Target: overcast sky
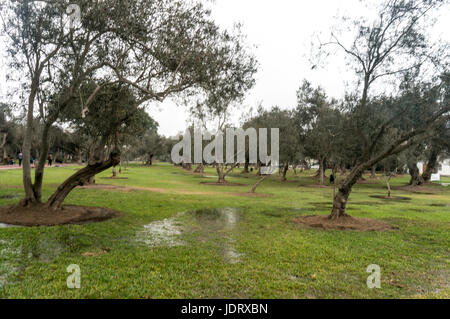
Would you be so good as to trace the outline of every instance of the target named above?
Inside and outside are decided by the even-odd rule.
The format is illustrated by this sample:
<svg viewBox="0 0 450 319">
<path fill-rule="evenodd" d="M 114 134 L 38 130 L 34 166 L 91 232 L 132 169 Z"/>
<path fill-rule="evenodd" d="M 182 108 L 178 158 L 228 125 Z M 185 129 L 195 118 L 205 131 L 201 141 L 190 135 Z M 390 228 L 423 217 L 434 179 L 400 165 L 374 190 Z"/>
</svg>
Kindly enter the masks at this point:
<svg viewBox="0 0 450 319">
<path fill-rule="evenodd" d="M 267 108 L 275 105 L 285 108 L 293 108 L 296 103 L 296 91 L 305 77 L 312 82 L 323 86 L 330 95 L 341 96 L 344 90 L 344 63 L 341 70 L 332 73 L 322 70 L 312 71 L 309 61 L 310 53 L 310 44 L 314 34 L 321 31 L 328 32 L 335 21 L 333 18 L 338 11 L 351 10 L 360 4 L 358 0 L 317 0 L 313 1 L 295 0 L 217 0 L 211 6 L 213 16 L 218 23 L 225 28 L 231 28 L 235 22 L 243 23 L 243 31 L 247 36 L 247 43 L 256 47 L 254 52 L 259 63 L 259 68 L 256 77 L 256 84 L 249 94 L 239 111 L 245 111 L 253 105 L 254 109 L 260 102 Z M 160 124 L 160 132 L 165 135 L 173 135 L 185 128 L 188 116 L 185 109 L 176 106 L 169 101 L 151 108 L 150 113 Z M 236 114 L 234 121 L 238 120 L 241 114 Z"/>
<path fill-rule="evenodd" d="M 353 80 L 353 74 L 349 72 L 342 57 L 331 57 L 326 69 L 320 68 L 312 70 L 310 60 L 311 42 L 318 34 L 322 33 L 324 40 L 328 36 L 332 27 L 336 25 L 338 20 L 334 17 L 344 14 L 357 18 L 364 14 L 365 10 L 364 2 L 376 3 L 377 0 L 368 1 L 350 0 L 316 0 L 312 1 L 299 0 L 216 0 L 211 6 L 213 16 L 219 24 L 225 28 L 231 28 L 235 22 L 243 23 L 243 31 L 248 37 L 248 43 L 257 46 L 255 53 L 259 63 L 259 71 L 256 77 L 256 86 L 249 93 L 239 112 L 245 111 L 251 106 L 255 107 L 260 103 L 267 108 L 277 105 L 283 108 L 293 108 L 296 104 L 296 92 L 304 78 L 316 85 L 321 85 L 326 91 L 328 95 L 338 98 L 344 95 L 346 83 Z M 151 108 L 150 114 L 160 123 L 160 132 L 165 135 L 173 135 L 185 129 L 188 116 L 184 109 L 176 106 L 169 101 Z M 450 29 L 450 16 L 448 11 L 439 13 L 447 18 L 441 18 L 433 31 L 436 36 L 444 37 L 449 41 L 449 35 L 443 32 Z M 233 121 L 237 122 L 241 114 L 236 114 Z"/>
<path fill-rule="evenodd" d="M 256 86 L 249 93 L 243 105 L 239 108 L 240 112 L 248 110 L 251 106 L 256 107 L 260 102 L 267 108 L 275 105 L 285 108 L 294 108 L 296 103 L 296 92 L 303 79 L 307 79 L 315 85 L 321 85 L 329 95 L 337 98 L 342 97 L 345 91 L 345 83 L 352 79 L 352 74 L 347 71 L 345 63 L 340 57 L 332 57 L 326 69 L 320 68 L 312 70 L 309 60 L 310 54 L 310 44 L 315 34 L 322 32 L 324 37 L 330 32 L 332 26 L 337 24 L 334 16 L 344 14 L 359 18 L 364 11 L 360 0 L 243 0 L 217 0 L 210 5 L 214 19 L 224 28 L 231 28 L 235 22 L 243 23 L 243 31 L 247 36 L 248 44 L 257 46 L 254 51 L 259 64 L 259 71 L 256 76 Z M 182 107 L 177 107 L 170 100 L 166 102 L 152 105 L 148 112 L 160 123 L 160 133 L 168 136 L 172 136 L 181 131 L 187 126 L 188 115 Z M 449 41 L 450 15 L 448 11 L 439 13 L 443 16 L 434 31 L 436 36 L 444 37 Z M 4 85 L 4 70 L 0 76 L 0 91 Z M 235 114 L 234 121 L 239 120 L 240 114 Z M 375 0 L 369 1 L 375 4 Z"/>
</svg>

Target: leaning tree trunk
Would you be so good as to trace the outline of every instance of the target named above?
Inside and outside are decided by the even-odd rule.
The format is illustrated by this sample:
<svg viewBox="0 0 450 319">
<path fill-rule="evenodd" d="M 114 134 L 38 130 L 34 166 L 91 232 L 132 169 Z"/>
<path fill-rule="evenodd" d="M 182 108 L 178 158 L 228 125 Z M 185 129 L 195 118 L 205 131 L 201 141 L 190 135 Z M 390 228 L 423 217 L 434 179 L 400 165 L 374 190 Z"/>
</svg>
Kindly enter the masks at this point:
<svg viewBox="0 0 450 319">
<path fill-rule="evenodd" d="M 61 209 L 64 201 L 71 191 L 78 186 L 83 185 L 90 179 L 96 175 L 110 168 L 119 164 L 120 160 L 120 151 L 112 151 L 107 161 L 101 158 L 94 161 L 90 161 L 87 166 L 80 170 L 70 177 L 63 183 L 59 186 L 54 194 L 50 197 L 48 201 L 45 205 L 49 208 L 56 209 Z"/>
<path fill-rule="evenodd" d="M 334 196 L 333 208 L 329 218 L 333 220 L 338 219 L 342 217 L 349 216 L 346 212 L 347 202 L 352 190 L 353 185 L 355 185 L 362 175 L 364 168 L 363 166 L 359 166 L 354 168 L 340 186 L 338 191 L 335 197 Z"/>
<path fill-rule="evenodd" d="M 257 183 L 253 186 L 250 192 L 254 194 L 255 193 L 257 188 L 268 176 L 269 175 L 265 175 L 260 179 L 259 179 Z"/>
<path fill-rule="evenodd" d="M 388 192 L 387 197 L 390 198 L 391 198 L 391 190 L 390 181 L 392 176 L 391 173 L 385 173 L 385 179 L 387 187 Z"/>
<path fill-rule="evenodd" d="M 409 173 L 411 177 L 409 184 L 409 185 L 414 186 L 419 186 L 423 184 L 424 182 L 422 177 L 420 174 L 419 168 L 417 166 L 417 162 L 409 162 L 408 165 Z"/>
<path fill-rule="evenodd" d="M 425 183 L 426 183 L 430 182 L 431 178 L 431 176 L 435 170 L 437 166 L 438 162 L 438 157 L 439 153 L 437 150 L 433 149 L 428 160 L 426 168 L 422 175 L 423 181 Z"/>
<path fill-rule="evenodd" d="M 283 172 L 282 181 L 287 181 L 287 177 L 286 177 L 289 167 L 289 163 L 286 163 L 283 169 Z"/>
<path fill-rule="evenodd" d="M 92 176 L 85 182 L 84 181 L 82 185 L 94 185 L 96 183 L 95 176 L 96 175 Z"/>
</svg>

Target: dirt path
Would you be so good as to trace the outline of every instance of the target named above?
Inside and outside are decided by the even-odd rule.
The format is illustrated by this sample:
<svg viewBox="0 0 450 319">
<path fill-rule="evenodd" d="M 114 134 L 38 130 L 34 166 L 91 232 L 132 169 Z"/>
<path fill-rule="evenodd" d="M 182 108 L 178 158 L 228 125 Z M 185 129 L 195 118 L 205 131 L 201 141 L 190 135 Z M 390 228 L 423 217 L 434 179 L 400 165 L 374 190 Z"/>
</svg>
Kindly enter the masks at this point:
<svg viewBox="0 0 450 319">
<path fill-rule="evenodd" d="M 168 194 L 191 195 L 214 195 L 219 194 L 215 192 L 211 192 L 191 191 L 185 190 L 169 189 L 149 187 L 131 187 L 119 186 L 108 184 L 96 184 L 94 185 L 89 185 L 77 187 L 80 189 L 89 189 L 108 190 L 124 192 L 139 191 L 147 191 L 151 192 Z M 248 193 L 237 193 L 225 192 L 223 193 L 218 193 L 222 196 L 228 196 L 251 197 L 270 197 L 274 195 L 268 194 L 254 193 L 256 194 Z"/>
</svg>

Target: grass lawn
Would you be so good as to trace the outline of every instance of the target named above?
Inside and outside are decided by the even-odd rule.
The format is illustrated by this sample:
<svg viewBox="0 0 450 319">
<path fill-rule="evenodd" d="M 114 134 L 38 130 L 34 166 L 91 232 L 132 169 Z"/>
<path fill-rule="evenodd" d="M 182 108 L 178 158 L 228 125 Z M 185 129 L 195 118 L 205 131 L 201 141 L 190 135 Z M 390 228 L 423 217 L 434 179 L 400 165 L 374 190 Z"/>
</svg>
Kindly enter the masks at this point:
<svg viewBox="0 0 450 319">
<path fill-rule="evenodd" d="M 0 228 L 0 298 L 412 298 L 450 298 L 450 188 L 433 183 L 424 194 L 395 190 L 392 195 L 410 197 L 411 201 L 387 201 L 369 196 L 387 194 L 382 177 L 375 183 L 358 184 L 351 195 L 348 212 L 353 216 L 379 219 L 399 227 L 398 231 L 378 232 L 331 231 L 306 228 L 293 222 L 294 217 L 330 213 L 333 188 L 314 188 L 313 171 L 295 177 L 291 171 L 287 182 L 281 183 L 277 174 L 265 181 L 256 191 L 273 196 L 257 198 L 241 196 L 237 193 L 248 192 L 257 179 L 254 175 L 232 175 L 227 180 L 246 186 L 208 186 L 200 182 L 215 182 L 213 169 L 208 168 L 204 177 L 187 172 L 165 163 L 149 168 L 133 166 L 119 176 L 129 179 L 110 180 L 110 170 L 97 177 L 97 184 L 110 184 L 132 188 L 111 190 L 91 189 L 75 189 L 66 200 L 66 204 L 107 207 L 123 212 L 122 217 L 101 223 L 52 227 Z M 0 205 L 16 204 L 23 195 L 21 170 L 0 171 Z M 44 196 L 49 196 L 59 183 L 75 171 L 75 167 L 46 169 Z M 68 289 L 66 285 L 67 267 L 75 263 L 81 267 L 81 289 Z M 372 263 L 381 266 L 381 289 L 367 289 L 367 269 Z M 408 175 L 391 180 L 392 187 L 406 185 Z"/>
</svg>

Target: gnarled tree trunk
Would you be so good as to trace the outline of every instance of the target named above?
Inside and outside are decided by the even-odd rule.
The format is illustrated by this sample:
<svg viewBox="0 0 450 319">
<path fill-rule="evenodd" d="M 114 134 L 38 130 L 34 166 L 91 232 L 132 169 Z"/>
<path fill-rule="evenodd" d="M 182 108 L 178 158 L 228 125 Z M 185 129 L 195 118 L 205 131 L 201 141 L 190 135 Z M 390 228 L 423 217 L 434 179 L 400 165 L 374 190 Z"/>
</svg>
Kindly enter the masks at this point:
<svg viewBox="0 0 450 319">
<path fill-rule="evenodd" d="M 391 190 L 390 181 L 392 177 L 392 174 L 390 172 L 388 173 L 385 172 L 385 179 L 387 187 L 388 192 L 387 197 L 390 198 L 391 198 Z"/>
<path fill-rule="evenodd" d="M 224 177 L 223 167 L 222 169 L 221 165 L 217 164 L 216 166 L 216 170 L 218 175 L 218 179 L 217 183 L 226 183 L 225 176 Z"/>
<path fill-rule="evenodd" d="M 376 177 L 376 166 L 374 166 L 376 165 L 372 166 L 371 170 L 371 174 L 370 178 L 373 179 L 377 178 Z"/>
<path fill-rule="evenodd" d="M 414 186 L 418 186 L 423 184 L 423 180 L 418 167 L 417 166 L 417 162 L 413 161 L 415 162 L 409 162 L 408 165 L 409 173 L 411 177 L 409 184 L 409 185 Z"/>
<path fill-rule="evenodd" d="M 352 190 L 353 185 L 360 179 L 364 170 L 364 166 L 358 166 L 353 169 L 344 181 L 339 187 L 339 189 L 335 197 L 334 196 L 333 208 L 329 218 L 334 220 L 343 217 L 348 216 L 346 212 L 347 202 Z"/>
<path fill-rule="evenodd" d="M 196 173 L 203 174 L 204 172 L 204 166 L 203 164 L 199 164 L 195 170 L 194 173 Z"/>
<path fill-rule="evenodd" d="M 216 170 L 218 174 L 218 179 L 217 183 L 224 184 L 222 183 L 226 183 L 225 177 L 231 172 L 235 169 L 234 168 L 239 164 L 237 162 L 236 164 L 232 164 L 232 166 L 228 169 L 225 172 L 226 167 L 222 164 L 216 164 Z"/>
<path fill-rule="evenodd" d="M 50 197 L 48 201 L 45 205 L 50 208 L 55 209 L 61 209 L 65 199 L 72 190 L 78 186 L 83 185 L 90 179 L 99 173 L 119 164 L 120 160 L 120 151 L 112 151 L 107 161 L 102 158 L 95 161 L 90 161 L 87 166 L 80 170 L 70 177 L 63 183 L 59 186 L 55 193 Z"/>
<path fill-rule="evenodd" d="M 434 148 L 433 148 L 431 152 L 430 156 L 428 160 L 426 168 L 422 175 L 423 181 L 425 183 L 426 183 L 430 182 L 431 178 L 431 176 L 437 167 L 439 151 Z"/>
</svg>

